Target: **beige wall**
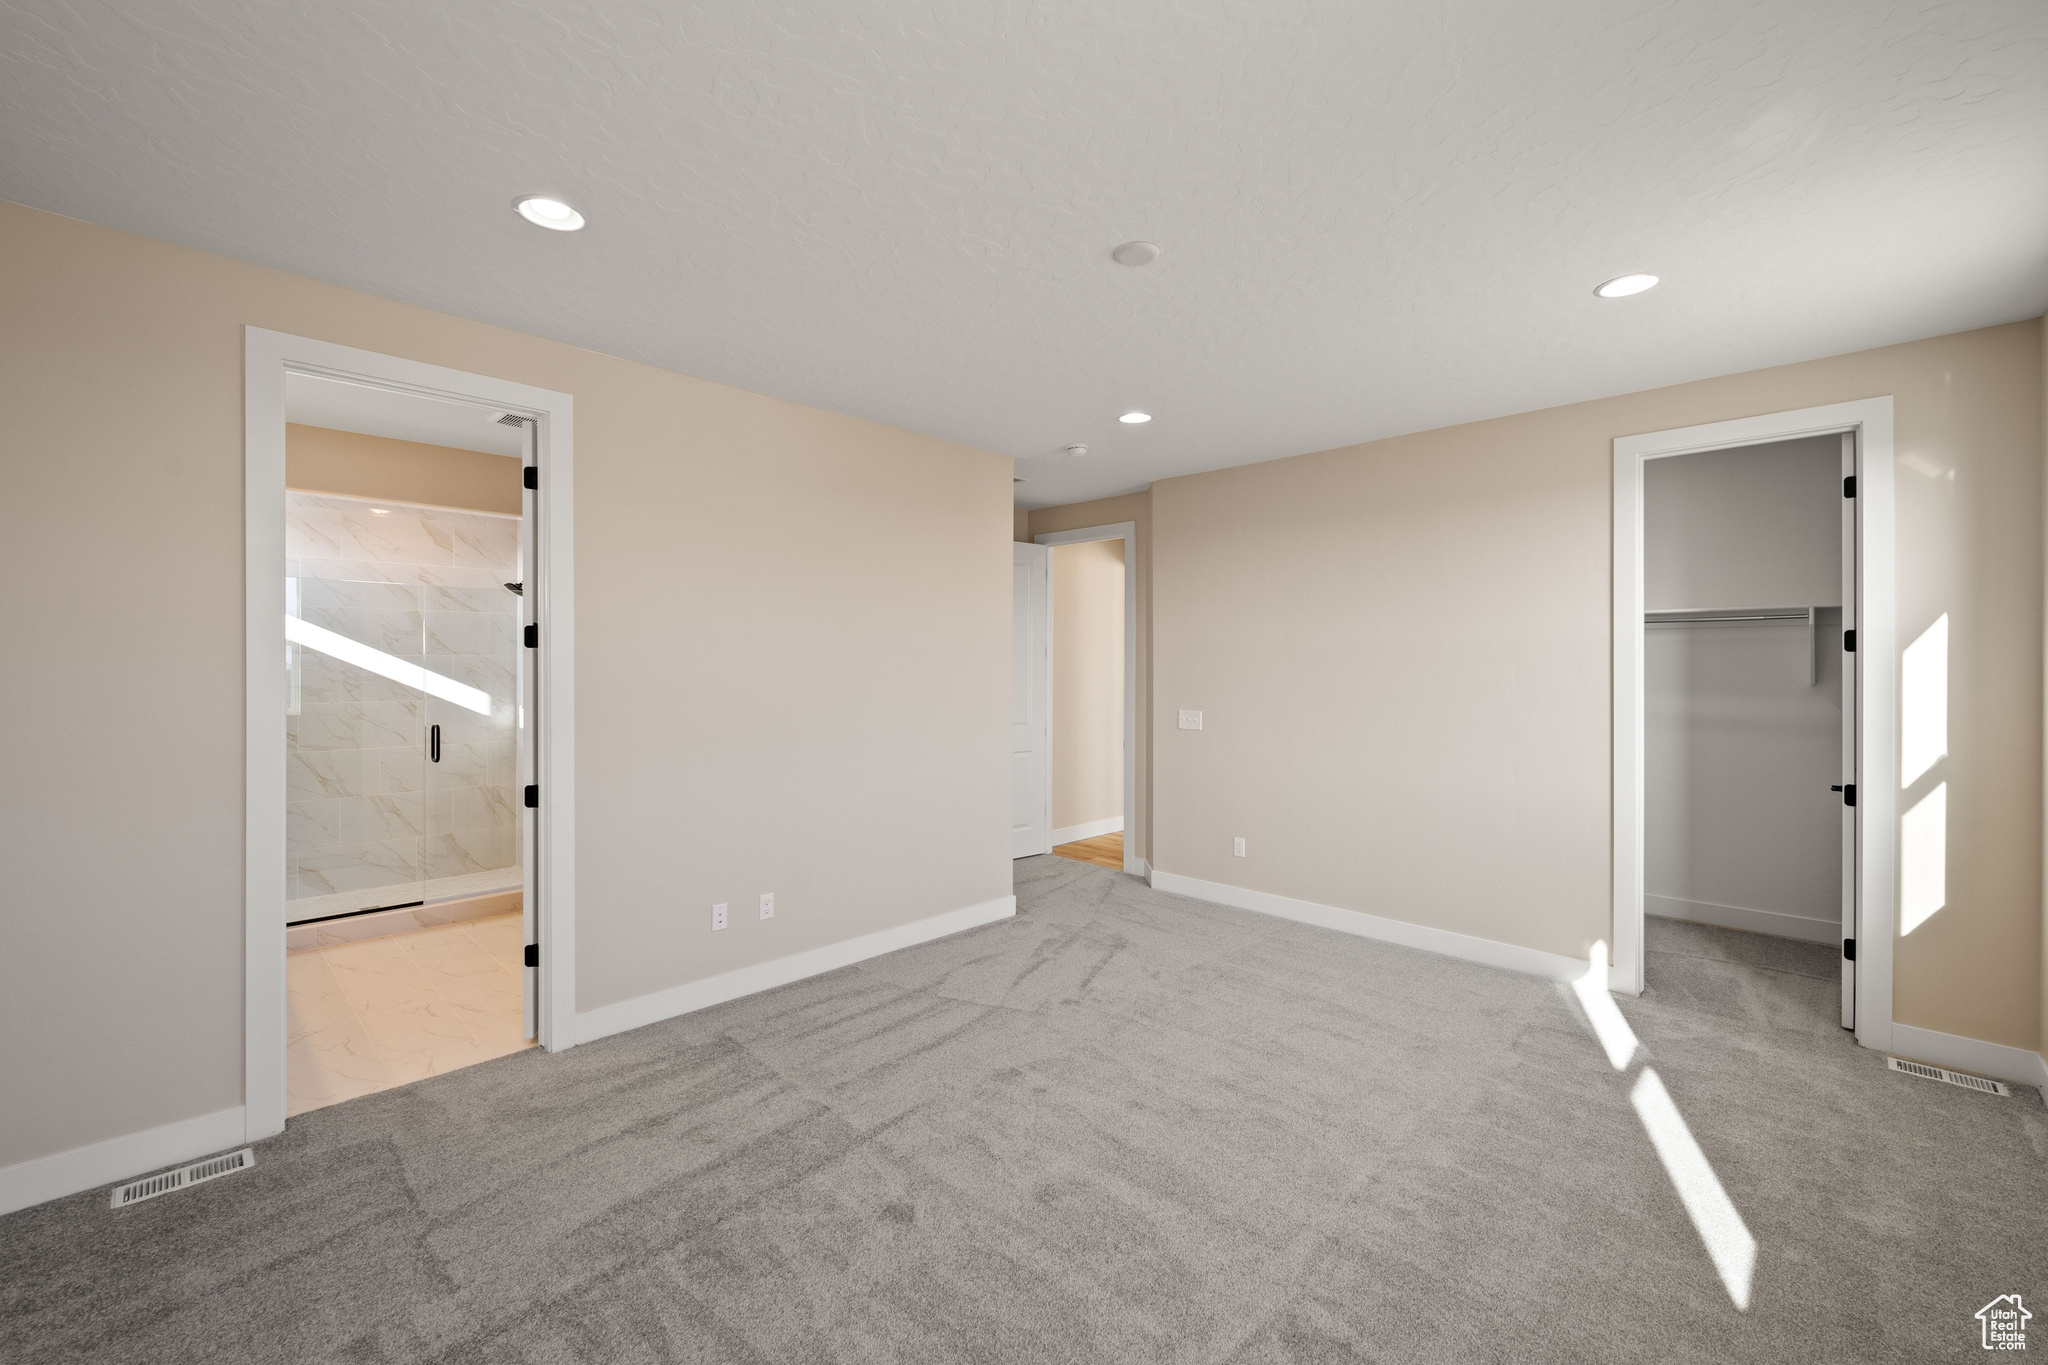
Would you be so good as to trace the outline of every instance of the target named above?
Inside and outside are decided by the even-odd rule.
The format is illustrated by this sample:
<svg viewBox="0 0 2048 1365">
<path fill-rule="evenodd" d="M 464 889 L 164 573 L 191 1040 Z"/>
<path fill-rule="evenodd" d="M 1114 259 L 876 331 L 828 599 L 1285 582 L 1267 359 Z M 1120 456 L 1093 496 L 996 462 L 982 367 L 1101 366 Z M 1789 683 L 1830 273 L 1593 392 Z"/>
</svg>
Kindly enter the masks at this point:
<svg viewBox="0 0 2048 1365">
<path fill-rule="evenodd" d="M 289 488 L 318 493 L 386 499 L 412 503 L 516 515 L 522 512 L 521 460 L 500 455 L 290 423 L 286 424 L 286 483 Z"/>
<path fill-rule="evenodd" d="M 1951 614 L 1949 904 L 1896 947 L 1895 1018 L 1904 1023 L 2031 1049 L 2042 1036 L 2043 326 L 2032 321 L 1159 482 L 1152 488 L 1153 863 L 1164 870 L 1581 957 L 1609 933 L 1611 444 L 1614 437 L 1887 394 L 1895 396 L 1900 644 Z M 1176 709 L 1204 709 L 1203 732 L 1175 729 Z M 1231 856 L 1232 836 L 1249 839 L 1247 859 Z"/>
<path fill-rule="evenodd" d="M 8 413 L 0 572 L 9 594 L 0 702 L 11 720 L 0 844 L 7 950 L 0 959 L 0 1166 L 235 1106 L 242 1100 L 243 326 L 250 324 L 572 393 L 575 403 L 579 1008 L 588 1008 L 1010 894 L 1008 756 L 1009 570 L 999 537 L 1012 503 L 1009 459 L 11 205 L 0 205 L 0 386 Z M 773 922 L 742 913 L 714 937 L 708 907 L 778 892 Z M 900 857 L 903 829 L 919 831 L 920 856 Z"/>
<path fill-rule="evenodd" d="M 1029 543 L 1033 537 L 1029 527 L 1029 520 L 1030 514 L 1027 509 L 1019 508 L 1013 508 L 1013 542 Z"/>
<path fill-rule="evenodd" d="M 1030 536 L 1131 522 L 1135 525 L 1137 621 L 1137 724 L 1134 739 L 1136 774 L 1135 810 L 1125 812 L 1125 848 L 1127 856 L 1149 859 L 1151 843 L 1151 765 L 1152 739 L 1151 628 L 1152 503 L 1150 491 L 1030 511 Z"/>
<path fill-rule="evenodd" d="M 1056 546 L 1052 552 L 1052 671 L 1051 744 L 1052 824 L 1057 830 L 1123 816 L 1125 587 L 1124 542 L 1115 540 Z"/>
</svg>

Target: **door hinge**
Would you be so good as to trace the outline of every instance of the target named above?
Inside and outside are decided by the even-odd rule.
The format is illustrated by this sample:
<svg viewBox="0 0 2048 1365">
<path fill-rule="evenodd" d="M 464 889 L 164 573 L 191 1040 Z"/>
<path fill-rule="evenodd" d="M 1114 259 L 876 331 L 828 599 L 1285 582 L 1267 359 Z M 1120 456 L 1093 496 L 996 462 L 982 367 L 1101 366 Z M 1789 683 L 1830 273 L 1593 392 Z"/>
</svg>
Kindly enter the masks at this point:
<svg viewBox="0 0 2048 1365">
<path fill-rule="evenodd" d="M 538 629 L 537 624 L 526 624 L 523 633 L 524 647 L 531 649 L 537 648 L 538 640 Z"/>
<path fill-rule="evenodd" d="M 1852 499 L 1856 497 L 1856 476 L 1851 475 L 1844 478 L 1843 494 L 1845 498 Z"/>
<path fill-rule="evenodd" d="M 1856 942 L 1853 938 L 1843 939 L 1843 959 L 1850 961 L 1856 960 Z M 530 947 L 529 952 L 534 951 Z"/>
<path fill-rule="evenodd" d="M 1853 627 L 1844 631 L 1844 646 L 1845 652 L 1855 652 L 1856 646 L 1856 631 Z"/>
<path fill-rule="evenodd" d="M 539 789 L 537 785 L 527 785 L 524 789 L 524 805 L 528 808 L 537 808 L 539 804 Z"/>
<path fill-rule="evenodd" d="M 529 943 L 524 946 L 524 966 L 535 969 L 539 964 L 539 945 L 535 943 Z M 1853 958 L 1853 949 L 1850 954 Z"/>
<path fill-rule="evenodd" d="M 1856 784 L 1832 785 L 1830 790 L 1843 793 L 1844 805 L 1852 807 L 1856 805 Z"/>
<path fill-rule="evenodd" d="M 523 488 L 531 490 L 537 490 L 539 486 L 537 466 L 523 466 Z"/>
</svg>

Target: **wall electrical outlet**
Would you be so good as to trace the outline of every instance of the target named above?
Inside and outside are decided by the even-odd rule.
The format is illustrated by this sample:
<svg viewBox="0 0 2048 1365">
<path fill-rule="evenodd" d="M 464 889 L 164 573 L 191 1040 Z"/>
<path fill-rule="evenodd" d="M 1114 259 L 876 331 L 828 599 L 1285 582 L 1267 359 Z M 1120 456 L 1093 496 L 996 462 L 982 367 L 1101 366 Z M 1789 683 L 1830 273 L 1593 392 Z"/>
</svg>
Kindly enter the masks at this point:
<svg viewBox="0 0 2048 1365">
<path fill-rule="evenodd" d="M 1203 729 L 1203 712 L 1199 710 L 1183 710 L 1178 711 L 1178 728 L 1185 730 L 1192 730 L 1199 731 Z"/>
<path fill-rule="evenodd" d="M 1246 857 L 1246 839 L 1242 837 L 1236 837 L 1233 842 L 1234 844 L 1234 856 L 1241 857 Z"/>
<path fill-rule="evenodd" d="M 775 911 L 775 896 L 773 892 L 761 894 L 759 900 L 759 917 L 763 920 L 773 919 Z"/>
<path fill-rule="evenodd" d="M 712 908 L 712 927 L 714 931 L 723 930 L 728 927 L 728 903 L 717 903 Z"/>
</svg>

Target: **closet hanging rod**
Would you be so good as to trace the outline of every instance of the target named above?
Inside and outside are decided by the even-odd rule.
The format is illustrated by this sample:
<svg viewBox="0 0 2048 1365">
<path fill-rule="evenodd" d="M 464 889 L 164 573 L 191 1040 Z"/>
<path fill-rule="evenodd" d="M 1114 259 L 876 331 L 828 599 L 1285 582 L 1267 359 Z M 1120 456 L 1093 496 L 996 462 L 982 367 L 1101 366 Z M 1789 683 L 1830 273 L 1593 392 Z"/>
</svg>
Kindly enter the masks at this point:
<svg viewBox="0 0 2048 1365">
<path fill-rule="evenodd" d="M 1645 611 L 1645 624 L 1668 624 L 1701 622 L 1784 620 L 1806 622 L 1813 612 L 1829 609 L 1802 607 L 1740 608 L 1709 610 L 1679 610 Z"/>
</svg>

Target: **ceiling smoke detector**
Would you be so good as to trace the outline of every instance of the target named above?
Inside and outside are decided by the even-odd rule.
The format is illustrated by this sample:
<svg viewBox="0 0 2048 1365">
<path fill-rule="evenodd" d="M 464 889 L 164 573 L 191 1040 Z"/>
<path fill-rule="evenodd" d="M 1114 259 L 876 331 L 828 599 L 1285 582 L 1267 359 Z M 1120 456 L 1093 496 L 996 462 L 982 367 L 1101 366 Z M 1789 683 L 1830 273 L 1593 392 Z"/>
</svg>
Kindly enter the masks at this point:
<svg viewBox="0 0 2048 1365">
<path fill-rule="evenodd" d="M 1134 240 L 1117 245 L 1111 252 L 1112 259 L 1126 267 L 1137 267 L 1149 264 L 1161 256 L 1161 247 L 1148 241 Z"/>
<path fill-rule="evenodd" d="M 1073 444 L 1065 448 L 1067 454 L 1072 457 L 1078 458 L 1086 456 L 1089 450 L 1088 446 L 1084 444 Z"/>
</svg>

